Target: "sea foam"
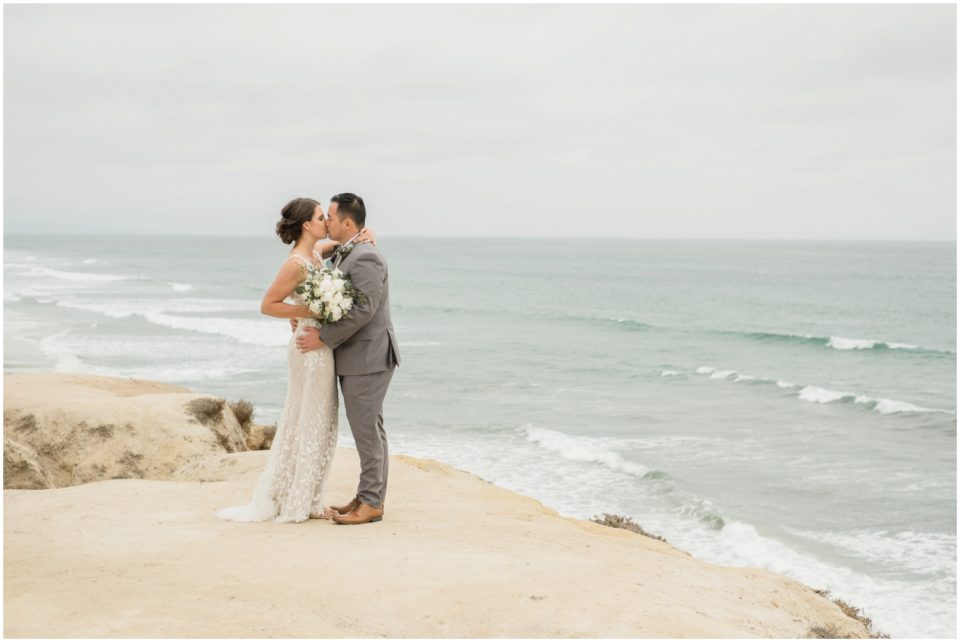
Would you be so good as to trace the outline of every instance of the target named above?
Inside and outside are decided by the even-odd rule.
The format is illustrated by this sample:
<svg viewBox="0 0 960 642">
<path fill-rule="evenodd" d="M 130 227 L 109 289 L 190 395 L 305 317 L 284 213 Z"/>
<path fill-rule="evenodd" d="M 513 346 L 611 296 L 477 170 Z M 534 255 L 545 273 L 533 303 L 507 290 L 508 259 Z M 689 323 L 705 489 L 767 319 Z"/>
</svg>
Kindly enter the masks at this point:
<svg viewBox="0 0 960 642">
<path fill-rule="evenodd" d="M 953 350 L 927 347 L 910 343 L 887 341 L 875 339 L 850 338 L 839 336 L 822 336 L 801 333 L 777 332 L 752 332 L 721 330 L 715 330 L 719 333 L 736 335 L 766 342 L 772 342 L 776 341 L 788 343 L 817 345 L 832 349 L 844 351 L 855 350 L 902 350 L 946 354 L 954 354 Z"/>
<path fill-rule="evenodd" d="M 920 350 L 920 346 L 904 343 L 886 342 L 878 340 L 866 339 L 853 339 L 831 336 L 826 344 L 829 347 L 839 350 L 861 350 L 879 348 L 913 350 Z"/>
<path fill-rule="evenodd" d="M 876 398 L 861 394 L 849 392 L 835 391 L 814 386 L 806 386 L 799 392 L 799 398 L 805 401 L 824 404 L 843 401 L 863 404 L 881 414 L 909 413 L 943 413 L 952 414 L 953 411 L 927 408 L 915 405 L 908 402 L 882 398 Z"/>
<path fill-rule="evenodd" d="M 40 277 L 48 277 L 75 282 L 86 282 L 90 283 L 119 281 L 135 279 L 136 277 L 122 275 L 66 271 L 37 266 L 32 266 L 27 271 L 17 273 L 21 276 Z"/>
<path fill-rule="evenodd" d="M 846 555 L 858 557 L 870 563 L 897 571 L 906 568 L 915 573 L 925 575 L 951 575 L 956 573 L 956 535 L 952 533 L 907 531 L 893 532 L 886 530 L 816 531 L 787 528 L 790 532 L 809 540 L 833 546 Z"/>
<path fill-rule="evenodd" d="M 821 404 L 834 402 L 843 399 L 852 399 L 858 396 L 854 393 L 833 391 L 813 386 L 805 386 L 799 393 L 799 398 L 802 400 Z"/>
<path fill-rule="evenodd" d="M 641 477 L 651 471 L 643 465 L 625 460 L 616 450 L 610 448 L 603 439 L 569 435 L 553 430 L 538 427 L 528 424 L 520 428 L 521 433 L 525 434 L 527 440 L 555 453 L 568 460 L 592 463 L 597 463 L 616 471 L 624 472 Z"/>
<path fill-rule="evenodd" d="M 55 301 L 56 305 L 61 307 L 99 313 L 112 318 L 122 318 L 150 313 L 197 313 L 255 311 L 259 311 L 259 302 L 254 300 L 189 298 L 169 299 L 126 299 L 95 302 L 69 297 Z"/>
<path fill-rule="evenodd" d="M 955 414 L 954 411 L 926 408 L 904 401 L 882 398 L 877 398 L 853 392 L 831 390 L 811 385 L 805 385 L 798 393 L 798 398 L 804 401 L 823 404 L 838 402 L 850 402 L 864 405 L 881 414 L 914 413 L 938 413 Z M 722 370 L 709 366 L 702 366 L 696 369 L 697 374 L 709 375 L 711 379 L 728 380 L 737 383 L 741 382 L 754 383 L 775 383 L 777 387 L 786 389 L 799 387 L 798 385 L 785 381 L 736 373 L 734 370 Z"/>
<path fill-rule="evenodd" d="M 154 324 L 176 329 L 225 336 L 247 344 L 271 346 L 284 346 L 289 343 L 291 335 L 290 325 L 279 320 L 249 320 L 239 319 L 183 317 L 160 313 L 147 313 L 142 316 Z"/>
<path fill-rule="evenodd" d="M 889 578 L 879 583 L 875 577 L 836 562 L 830 563 L 801 552 L 769 535 L 759 532 L 755 525 L 730 519 L 713 538 L 692 533 L 688 536 L 683 532 L 663 532 L 669 541 L 691 552 L 697 557 L 720 565 L 760 567 L 792 578 L 817 589 L 827 589 L 833 594 L 864 609 L 881 631 L 895 636 L 910 637 L 941 637 L 942 623 L 950 614 L 939 612 L 925 619 L 923 611 L 943 602 L 940 594 L 935 601 L 929 599 L 931 588 L 939 585 L 938 593 L 950 592 L 940 579 L 920 584 Z"/>
</svg>

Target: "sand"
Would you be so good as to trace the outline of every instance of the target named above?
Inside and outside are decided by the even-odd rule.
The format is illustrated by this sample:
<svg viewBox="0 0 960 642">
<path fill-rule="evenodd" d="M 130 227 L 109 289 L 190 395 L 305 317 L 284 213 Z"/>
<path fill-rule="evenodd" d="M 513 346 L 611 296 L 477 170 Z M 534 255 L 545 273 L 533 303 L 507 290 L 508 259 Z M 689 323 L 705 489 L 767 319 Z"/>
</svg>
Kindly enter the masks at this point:
<svg viewBox="0 0 960 642">
<path fill-rule="evenodd" d="M 4 635 L 12 637 L 804 637 L 813 625 L 834 626 L 845 636 L 867 637 L 866 629 L 808 586 L 768 571 L 718 566 L 700 561 L 666 543 L 628 531 L 561 516 L 535 500 L 495 486 L 475 476 L 434 461 L 398 455 L 391 458 L 390 488 L 383 522 L 351 527 L 319 519 L 296 524 L 225 522 L 214 517 L 216 508 L 246 502 L 268 451 L 207 454 L 178 470 L 179 480 L 110 479 L 57 488 L 4 490 Z M 360 466 L 354 449 L 339 448 L 327 490 L 329 503 L 343 503 L 353 496 Z"/>
</svg>

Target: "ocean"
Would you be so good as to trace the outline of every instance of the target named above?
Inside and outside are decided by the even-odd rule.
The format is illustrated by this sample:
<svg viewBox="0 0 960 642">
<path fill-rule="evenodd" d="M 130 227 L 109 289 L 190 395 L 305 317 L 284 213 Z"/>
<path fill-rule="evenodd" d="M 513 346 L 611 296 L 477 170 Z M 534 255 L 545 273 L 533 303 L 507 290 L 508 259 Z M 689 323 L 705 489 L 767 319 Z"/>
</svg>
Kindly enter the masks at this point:
<svg viewBox="0 0 960 642">
<path fill-rule="evenodd" d="M 589 518 L 604 512 L 623 514 L 696 557 L 720 564 L 766 568 L 830 592 L 863 609 L 879 629 L 896 637 L 954 637 L 956 633 L 956 244 L 926 242 L 438 239 L 382 238 L 379 244 L 389 263 L 392 310 L 403 360 L 386 399 L 385 415 L 391 453 L 438 459 L 543 502 L 566 516 Z M 284 395 L 288 323 L 259 315 L 259 301 L 289 249 L 267 234 L 263 237 L 4 237 L 4 372 L 75 372 L 161 380 L 255 404 L 261 424 L 275 421 Z M 354 445 L 342 415 L 340 445 Z"/>
</svg>

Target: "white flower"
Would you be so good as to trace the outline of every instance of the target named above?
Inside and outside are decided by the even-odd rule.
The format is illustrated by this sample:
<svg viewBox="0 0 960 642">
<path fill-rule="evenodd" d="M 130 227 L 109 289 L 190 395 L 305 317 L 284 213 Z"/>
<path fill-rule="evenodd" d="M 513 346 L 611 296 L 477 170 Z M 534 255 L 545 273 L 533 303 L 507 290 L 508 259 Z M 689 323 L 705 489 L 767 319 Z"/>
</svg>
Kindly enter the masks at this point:
<svg viewBox="0 0 960 642">
<path fill-rule="evenodd" d="M 340 269 L 318 269 L 310 271 L 303 285 L 302 300 L 308 307 L 312 314 L 323 319 L 323 323 L 332 323 L 344 318 L 354 305 L 356 293 L 352 288 L 349 278 Z"/>
</svg>

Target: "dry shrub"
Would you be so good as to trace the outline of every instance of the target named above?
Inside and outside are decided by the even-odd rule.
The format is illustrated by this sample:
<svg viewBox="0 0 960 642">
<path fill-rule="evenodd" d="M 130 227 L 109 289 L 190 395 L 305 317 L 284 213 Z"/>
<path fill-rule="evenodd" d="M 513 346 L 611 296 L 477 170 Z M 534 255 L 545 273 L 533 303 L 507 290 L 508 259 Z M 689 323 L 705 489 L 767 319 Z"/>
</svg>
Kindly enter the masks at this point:
<svg viewBox="0 0 960 642">
<path fill-rule="evenodd" d="M 223 420 L 223 409 L 225 404 L 225 400 L 221 398 L 199 397 L 186 404 L 186 410 L 196 418 L 201 424 L 208 425 L 219 423 Z"/>
<path fill-rule="evenodd" d="M 603 513 L 602 518 L 594 516 L 591 521 L 599 524 L 616 528 L 620 528 L 634 532 L 667 543 L 666 539 L 658 535 L 653 534 L 646 531 L 629 517 L 625 516 L 607 513 Z"/>
<path fill-rule="evenodd" d="M 841 610 L 845 615 L 860 622 L 866 629 L 870 637 L 874 639 L 889 639 L 889 635 L 873 629 L 873 624 L 872 619 L 866 616 L 861 609 L 850 604 L 839 597 L 832 598 L 832 600 Z M 808 638 L 830 638 L 834 639 L 852 636 L 840 636 L 837 628 L 833 625 L 823 626 L 817 625 L 810 628 L 807 635 Z M 812 589 L 819 595 L 829 599 L 830 590 L 820 589 Z"/>
<path fill-rule="evenodd" d="M 848 635 L 843 635 L 835 625 L 831 624 L 826 626 L 822 626 L 818 625 L 810 627 L 805 637 L 815 639 L 849 639 L 854 636 Z"/>
<path fill-rule="evenodd" d="M 245 400 L 238 400 L 238 401 L 228 404 L 242 428 L 246 429 L 253 418 L 255 410 L 253 404 Z"/>
</svg>

